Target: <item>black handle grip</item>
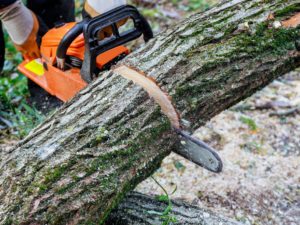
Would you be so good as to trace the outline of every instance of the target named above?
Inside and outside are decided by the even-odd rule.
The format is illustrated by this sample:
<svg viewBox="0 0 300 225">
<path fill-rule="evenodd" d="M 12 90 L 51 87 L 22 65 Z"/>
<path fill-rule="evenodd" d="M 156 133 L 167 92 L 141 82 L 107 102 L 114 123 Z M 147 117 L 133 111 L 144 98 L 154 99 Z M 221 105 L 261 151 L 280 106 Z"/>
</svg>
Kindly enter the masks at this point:
<svg viewBox="0 0 300 225">
<path fill-rule="evenodd" d="M 127 43 L 138 38 L 143 35 L 145 42 L 149 41 L 153 37 L 153 33 L 151 28 L 149 24 L 145 18 L 141 15 L 135 7 L 127 5 L 117 8 L 95 18 L 91 19 L 88 23 L 84 25 L 85 49 L 84 57 L 84 61 L 81 70 L 81 75 L 82 79 L 89 83 L 93 80 L 94 74 L 93 74 L 96 68 L 96 59 L 98 55 L 111 49 L 116 47 Z M 121 21 L 130 17 L 134 24 L 134 28 L 120 34 L 117 24 Z M 107 27 L 111 27 L 113 34 L 112 36 L 104 40 L 99 40 L 99 33 Z"/>
<path fill-rule="evenodd" d="M 84 20 L 78 23 L 71 29 L 67 32 L 61 41 L 57 49 L 56 56 L 57 58 L 61 59 L 65 59 L 67 54 L 67 51 L 73 41 L 83 32 L 84 24 L 87 23 L 87 19 Z"/>
<path fill-rule="evenodd" d="M 145 42 L 149 41 L 153 36 L 152 29 L 147 21 L 138 11 L 134 6 L 126 5 L 114 9 L 97 17 L 93 18 L 85 17 L 82 21 L 78 23 L 69 31 L 65 34 L 58 47 L 56 54 L 57 59 L 64 62 L 67 55 L 67 51 L 73 41 L 82 33 L 84 33 L 85 43 L 84 61 L 81 70 L 81 75 L 84 80 L 89 83 L 92 81 L 94 72 L 96 68 L 96 59 L 98 55 L 111 49 L 136 39 L 143 35 Z M 118 22 L 127 18 L 132 18 L 135 28 L 120 35 L 117 25 Z M 109 26 L 112 26 L 113 38 L 108 38 L 108 40 L 101 42 L 97 34 Z"/>
</svg>

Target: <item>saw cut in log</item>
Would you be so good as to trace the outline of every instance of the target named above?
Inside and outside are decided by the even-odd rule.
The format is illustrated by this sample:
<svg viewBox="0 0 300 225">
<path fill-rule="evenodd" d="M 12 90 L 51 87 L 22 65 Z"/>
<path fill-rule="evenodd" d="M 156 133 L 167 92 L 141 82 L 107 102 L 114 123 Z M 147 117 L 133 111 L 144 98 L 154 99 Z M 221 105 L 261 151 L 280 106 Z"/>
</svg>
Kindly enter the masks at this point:
<svg viewBox="0 0 300 225">
<path fill-rule="evenodd" d="M 111 71 L 103 74 L 73 99 L 64 105 L 43 123 L 35 129 L 11 151 L 1 153 L 0 166 L 0 224 L 103 224 L 110 213 L 129 191 L 159 168 L 161 161 L 171 152 L 180 146 L 178 135 L 172 131 L 170 120 L 161 112 L 160 106 L 141 87 Z M 273 13 L 275 21 L 286 21 L 299 12 L 300 0 L 276 0 L 270 1 L 256 0 L 225 1 L 213 8 L 201 14 L 196 14 L 165 31 L 131 54 L 119 64 L 143 72 L 156 81 L 158 86 L 171 96 L 174 108 L 178 110 L 182 118 L 190 122 L 192 131 L 217 114 L 249 96 L 283 74 L 293 70 L 300 65 L 300 54 L 295 45 L 299 38 L 299 27 L 274 27 L 268 16 Z"/>
<path fill-rule="evenodd" d="M 171 123 L 171 125 L 178 129 L 180 129 L 180 119 L 178 113 L 173 105 L 171 98 L 166 92 L 162 91 L 162 90 L 154 79 L 150 77 L 148 77 L 142 72 L 136 70 L 125 65 L 120 65 L 120 66 L 112 70 L 116 73 L 129 80 L 130 80 L 139 85 L 145 90 L 146 90 L 150 97 L 154 99 L 156 103 L 158 103 L 161 108 L 162 112 L 168 117 Z"/>
</svg>

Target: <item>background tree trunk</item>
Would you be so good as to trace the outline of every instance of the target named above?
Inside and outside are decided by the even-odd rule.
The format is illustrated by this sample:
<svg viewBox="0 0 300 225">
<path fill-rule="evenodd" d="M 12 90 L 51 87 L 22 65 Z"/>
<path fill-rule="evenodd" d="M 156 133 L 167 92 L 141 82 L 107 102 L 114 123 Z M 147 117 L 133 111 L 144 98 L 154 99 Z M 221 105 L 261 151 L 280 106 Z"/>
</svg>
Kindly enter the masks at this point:
<svg viewBox="0 0 300 225">
<path fill-rule="evenodd" d="M 136 192 L 132 192 L 126 196 L 126 197 L 110 215 L 106 223 L 112 225 L 150 225 L 163 224 L 164 220 L 161 218 L 160 213 L 164 211 L 168 204 L 159 201 L 152 197 L 142 194 Z M 200 209 L 198 207 L 185 203 L 181 201 L 177 200 L 178 201 L 172 201 L 172 212 L 170 216 L 176 218 L 176 222 L 172 223 L 175 225 L 177 224 L 184 225 L 218 225 L 222 224 L 231 225 L 239 225 L 240 223 L 236 222 L 224 217 L 217 215 L 212 212 L 206 210 Z"/>
<path fill-rule="evenodd" d="M 138 86 L 111 72 L 106 72 L 70 102 L 66 104 L 39 126 L 12 151 L 1 153 L 0 172 L 0 224 L 84 224 L 103 223 L 111 211 L 116 206 L 126 193 L 151 174 L 159 167 L 162 160 L 178 143 L 178 138 L 171 128 L 168 119 L 161 114 L 159 106 Z M 295 48 L 295 42 L 299 35 L 299 29 L 293 28 L 289 29 L 273 27 L 274 21 L 267 19 L 283 20 L 300 9 L 299 0 L 275 0 L 271 1 L 259 0 L 236 0 L 227 2 L 201 14 L 195 15 L 181 22 L 176 26 L 160 35 L 125 59 L 121 64 L 132 66 L 142 71 L 156 80 L 161 87 L 172 96 L 175 105 L 183 118 L 191 122 L 191 131 L 215 115 L 254 93 L 277 77 L 292 70 L 300 64 L 300 55 Z"/>
</svg>

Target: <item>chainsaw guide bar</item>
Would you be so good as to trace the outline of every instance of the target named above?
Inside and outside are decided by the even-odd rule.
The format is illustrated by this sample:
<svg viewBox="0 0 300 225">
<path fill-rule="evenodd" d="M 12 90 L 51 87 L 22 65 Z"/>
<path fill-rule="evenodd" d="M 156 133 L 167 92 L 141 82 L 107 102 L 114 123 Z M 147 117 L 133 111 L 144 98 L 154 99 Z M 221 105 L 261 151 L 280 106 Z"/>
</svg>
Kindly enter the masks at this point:
<svg viewBox="0 0 300 225">
<path fill-rule="evenodd" d="M 156 81 L 152 78 L 145 75 L 144 73 L 133 68 L 125 65 L 121 65 L 113 69 L 115 73 L 127 79 L 132 81 L 142 87 L 155 101 L 155 102 L 159 104 L 163 113 L 167 116 L 170 121 L 174 131 L 179 135 L 181 142 L 181 148 L 176 149 L 176 153 L 182 156 L 192 162 L 210 171 L 217 173 L 221 172 L 223 167 L 222 161 L 217 152 L 201 140 L 195 138 L 188 134 L 188 132 L 182 130 L 180 123 L 180 117 L 176 109 L 173 104 L 170 96 L 160 88 Z"/>
</svg>

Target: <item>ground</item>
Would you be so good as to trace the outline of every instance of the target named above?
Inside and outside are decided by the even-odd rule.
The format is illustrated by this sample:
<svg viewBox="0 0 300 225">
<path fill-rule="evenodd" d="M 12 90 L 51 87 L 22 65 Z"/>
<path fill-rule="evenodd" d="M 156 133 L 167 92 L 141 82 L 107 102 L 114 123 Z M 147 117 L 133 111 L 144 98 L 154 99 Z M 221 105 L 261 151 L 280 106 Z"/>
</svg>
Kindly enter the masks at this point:
<svg viewBox="0 0 300 225">
<path fill-rule="evenodd" d="M 267 87 L 250 98 L 217 116 L 194 134 L 209 143 L 219 151 L 224 163 L 224 171 L 219 174 L 213 174 L 198 167 L 176 155 L 172 154 L 165 159 L 160 169 L 154 174 L 154 178 L 170 193 L 177 187 L 176 192 L 170 196 L 174 198 L 180 198 L 204 208 L 207 208 L 247 224 L 279 224 L 293 225 L 299 224 L 300 218 L 300 81 L 300 72 L 295 71 L 275 81 Z M 44 117 L 37 113 L 33 106 L 28 103 L 27 81 L 21 75 L 17 73 L 15 68 L 21 58 L 13 49 L 9 43 L 4 77 L 0 78 L 0 152 L 9 151 L 18 139 L 26 135 L 35 124 L 41 122 Z M 184 0 L 162 1 L 153 1 L 143 0 L 134 2 L 150 20 L 156 34 L 180 19 L 196 11 L 205 10 L 214 1 Z M 135 189 L 141 192 L 151 194 L 163 194 L 162 189 L 151 179 L 147 179 Z M 82 1 L 77 1 L 78 8 Z"/>
</svg>

